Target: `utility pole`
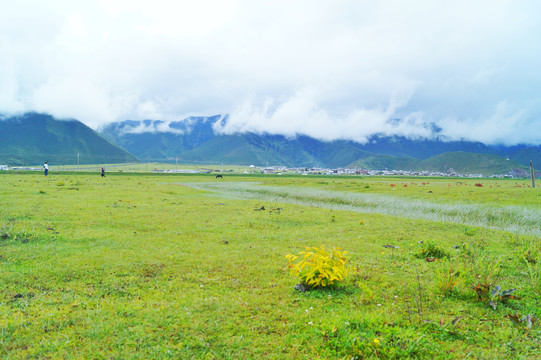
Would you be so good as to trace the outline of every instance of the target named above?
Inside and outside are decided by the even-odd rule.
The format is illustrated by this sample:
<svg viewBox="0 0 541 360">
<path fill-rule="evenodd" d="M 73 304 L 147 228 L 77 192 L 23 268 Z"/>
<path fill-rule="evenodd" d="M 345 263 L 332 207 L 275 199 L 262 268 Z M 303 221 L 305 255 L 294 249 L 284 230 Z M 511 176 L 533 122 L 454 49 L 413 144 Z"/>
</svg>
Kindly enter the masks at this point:
<svg viewBox="0 0 541 360">
<path fill-rule="evenodd" d="M 535 173 L 534 169 L 533 162 L 534 161 L 530 160 L 531 179 L 532 183 L 532 188 L 535 188 Z"/>
<path fill-rule="evenodd" d="M 77 170 L 79 173 L 79 159 L 80 155 L 78 152 L 77 157 Z"/>
</svg>

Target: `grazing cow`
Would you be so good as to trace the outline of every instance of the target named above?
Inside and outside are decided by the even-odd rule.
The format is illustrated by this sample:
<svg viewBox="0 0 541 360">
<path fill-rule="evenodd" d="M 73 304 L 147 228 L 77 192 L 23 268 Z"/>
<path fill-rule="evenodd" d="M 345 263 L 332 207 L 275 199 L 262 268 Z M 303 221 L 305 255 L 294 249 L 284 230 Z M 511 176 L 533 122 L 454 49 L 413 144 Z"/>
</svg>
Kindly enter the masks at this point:
<svg viewBox="0 0 541 360">
<path fill-rule="evenodd" d="M 219 174 L 217 175 L 216 176 L 217 180 L 218 178 L 222 178 L 223 180 L 223 175 Z"/>
</svg>

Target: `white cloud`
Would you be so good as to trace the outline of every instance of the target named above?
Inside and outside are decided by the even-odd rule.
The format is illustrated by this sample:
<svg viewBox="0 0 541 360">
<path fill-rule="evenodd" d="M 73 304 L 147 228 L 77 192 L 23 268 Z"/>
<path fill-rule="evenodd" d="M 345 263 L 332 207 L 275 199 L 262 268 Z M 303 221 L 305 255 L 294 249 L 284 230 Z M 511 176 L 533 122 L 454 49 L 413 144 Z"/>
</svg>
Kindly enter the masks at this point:
<svg viewBox="0 0 541 360">
<path fill-rule="evenodd" d="M 163 121 L 158 121 L 149 123 L 142 122 L 135 126 L 127 126 L 122 129 L 121 134 L 130 134 L 153 133 L 158 133 L 169 132 L 173 133 L 182 134 L 183 132 L 182 130 L 176 129 L 170 127 L 170 121 L 161 122 Z"/>
<path fill-rule="evenodd" d="M 402 121 L 396 122 L 389 121 L 396 118 L 397 111 L 407 103 L 407 94 L 394 95 L 388 104 L 372 108 L 358 108 L 347 113 L 333 114 L 319 107 L 314 90 L 304 89 L 280 103 L 270 98 L 264 99 L 258 103 L 253 100 L 248 100 L 235 109 L 231 114 L 226 124 L 218 130 L 224 133 L 246 132 L 280 134 L 292 137 L 299 135 L 306 135 L 324 140 L 345 139 L 361 142 L 366 142 L 369 136 L 375 133 L 379 133 L 391 136 L 400 135 L 411 137 L 430 137 L 431 133 L 426 127 L 422 113 L 409 113 Z"/>
<path fill-rule="evenodd" d="M 0 111 L 45 110 L 56 116 L 78 118 L 94 128 L 113 120 L 156 118 L 174 120 L 189 115 L 231 114 L 228 130 L 234 129 L 289 134 L 307 134 L 323 138 L 349 138 L 361 140 L 374 132 L 418 136 L 428 134 L 424 123 L 436 123 L 447 136 L 490 142 L 522 142 L 541 143 L 541 124 L 541 73 L 537 69 L 541 59 L 541 24 L 537 18 L 541 4 L 533 1 L 414 1 L 383 0 L 375 2 L 306 0 L 284 1 L 213 0 L 191 1 L 155 0 L 112 0 L 93 2 L 22 0 L 4 5 L 0 17 Z M 391 124 L 388 119 L 403 118 L 402 122 Z"/>
<path fill-rule="evenodd" d="M 496 105 L 492 112 L 485 117 L 470 122 L 453 119 L 448 119 L 442 124 L 444 133 L 452 139 L 463 139 L 479 141 L 487 143 L 497 143 L 509 145 L 520 143 L 528 143 L 532 144 L 539 143 L 539 136 L 540 124 L 529 120 L 535 116 L 532 113 L 532 106 L 521 104 L 511 104 L 506 101 L 502 101 Z"/>
</svg>

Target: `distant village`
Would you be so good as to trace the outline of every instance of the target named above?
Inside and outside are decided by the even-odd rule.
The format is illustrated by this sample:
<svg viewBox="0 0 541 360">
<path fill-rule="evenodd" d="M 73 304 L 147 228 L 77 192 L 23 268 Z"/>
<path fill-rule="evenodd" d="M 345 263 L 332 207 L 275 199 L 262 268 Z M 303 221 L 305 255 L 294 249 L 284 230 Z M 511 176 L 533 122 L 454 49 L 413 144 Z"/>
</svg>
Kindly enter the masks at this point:
<svg viewBox="0 0 541 360">
<path fill-rule="evenodd" d="M 448 172 L 415 171 L 395 170 L 373 170 L 359 169 L 339 168 L 335 169 L 315 168 L 298 168 L 276 167 L 267 167 L 259 169 L 261 173 L 272 174 L 291 173 L 305 175 L 353 175 L 376 176 L 407 176 L 430 177 L 450 177 L 473 178 L 493 177 L 496 178 L 506 178 L 525 177 L 529 174 L 519 169 L 518 169 L 507 174 L 485 175 L 480 173 L 472 174 L 461 174 L 456 172 L 452 169 Z"/>
<path fill-rule="evenodd" d="M 277 166 L 257 167 L 252 165 L 243 172 L 246 174 L 253 173 L 272 174 L 279 175 L 286 174 L 309 175 L 351 175 L 374 176 L 390 176 L 435 177 L 449 177 L 472 178 L 484 178 L 488 177 L 497 178 L 521 178 L 528 177 L 529 173 L 522 169 L 514 169 L 506 174 L 494 174 L 488 175 L 480 173 L 468 174 L 464 174 L 456 172 L 452 169 L 447 172 L 419 171 L 393 170 L 371 170 L 356 168 L 352 169 L 348 168 L 338 168 L 334 169 L 324 168 L 317 168 L 297 167 L 291 168 L 283 166 Z M 206 169 L 199 169 L 203 172 L 234 172 L 231 170 L 225 171 Z M 173 169 L 167 172 L 175 172 Z"/>
<path fill-rule="evenodd" d="M 489 175 L 480 173 L 466 174 L 459 173 L 450 168 L 448 172 L 418 171 L 392 170 L 374 170 L 342 168 L 333 169 L 313 167 L 315 168 L 302 167 L 290 168 L 283 166 L 275 166 L 259 167 L 251 165 L 242 173 L 246 174 L 255 173 L 280 175 L 285 174 L 310 175 L 351 175 L 374 176 L 401 176 L 424 177 L 448 177 L 471 178 L 484 178 L 488 177 L 497 178 L 522 178 L 527 177 L 531 174 L 522 169 L 514 169 L 506 174 L 493 174 Z M 154 168 L 149 172 L 158 173 L 234 173 L 234 170 L 226 170 L 206 169 L 202 168 L 197 170 L 167 169 L 162 169 Z M 42 167 L 11 167 L 7 165 L 0 165 L 0 171 L 42 171 Z M 89 171 L 97 166 L 87 167 L 79 169 L 83 171 Z M 71 168 L 69 169 L 62 169 L 59 171 L 75 171 Z M 117 167 L 118 165 L 107 166 L 110 167 Z"/>
</svg>

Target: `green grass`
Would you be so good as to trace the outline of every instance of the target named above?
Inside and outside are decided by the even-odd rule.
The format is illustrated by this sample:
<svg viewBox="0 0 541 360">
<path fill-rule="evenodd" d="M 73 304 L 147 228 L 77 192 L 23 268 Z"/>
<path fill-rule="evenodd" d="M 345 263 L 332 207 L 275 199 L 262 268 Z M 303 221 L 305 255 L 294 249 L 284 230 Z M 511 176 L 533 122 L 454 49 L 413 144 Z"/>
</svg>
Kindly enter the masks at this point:
<svg viewBox="0 0 541 360">
<path fill-rule="evenodd" d="M 249 166 L 213 164 L 202 163 L 190 164 L 184 163 L 182 164 L 153 162 L 151 163 L 129 163 L 107 164 L 64 165 L 50 164 L 49 168 L 51 173 L 56 172 L 72 172 L 99 173 L 102 167 L 106 168 L 106 173 L 116 173 L 120 172 L 137 173 L 142 172 L 149 173 L 159 171 L 198 171 L 202 173 L 207 172 L 220 172 L 229 173 L 234 172 L 238 173 L 251 172 L 258 172 L 257 168 L 249 168 Z M 42 164 L 34 164 L 33 167 L 41 169 Z"/>
<path fill-rule="evenodd" d="M 539 320 L 528 331 L 514 324 L 507 316 L 516 313 L 541 317 L 539 295 L 540 235 L 462 223 L 408 217 L 406 208 L 390 216 L 383 211 L 363 212 L 358 201 L 367 194 L 383 202 L 383 210 L 421 201 L 426 209 L 430 204 L 470 206 L 480 213 L 487 208 L 512 209 L 509 216 L 540 211 L 540 190 L 526 187 L 527 182 L 483 181 L 484 187 L 474 187 L 478 180 L 456 185 L 449 179 L 424 181 L 407 179 L 392 180 L 373 178 L 227 176 L 215 182 L 212 175 L 184 175 L 130 174 L 110 172 L 104 180 L 97 174 L 22 174 L 0 173 L 0 357 L 5 358 L 134 358 L 238 359 L 447 358 L 537 358 L 541 352 Z M 292 288 L 298 281 L 288 273 L 286 255 L 319 245 L 347 249 L 351 267 L 349 277 L 336 287 L 300 293 Z M 513 294 L 521 298 L 503 302 L 494 310 L 485 299 L 481 300 L 471 288 L 481 282 L 504 289 L 517 288 Z M 419 255 L 427 244 L 449 255 L 449 259 L 429 261 Z M 493 223 L 509 223 L 496 211 Z M 257 197 L 247 197 L 245 189 L 253 189 Z"/>
<path fill-rule="evenodd" d="M 399 197 L 388 195 L 366 193 L 362 194 L 349 192 L 307 188 L 260 185 L 252 183 L 214 182 L 200 182 L 187 184 L 198 189 L 206 189 L 213 190 L 226 196 L 273 201 L 277 201 L 341 210 L 345 210 L 366 213 L 378 213 L 401 217 L 416 218 L 465 224 L 493 228 L 525 234 L 541 236 L 541 208 L 535 208 L 512 205 L 500 205 L 448 203 L 439 203 L 431 199 L 424 200 Z"/>
</svg>

